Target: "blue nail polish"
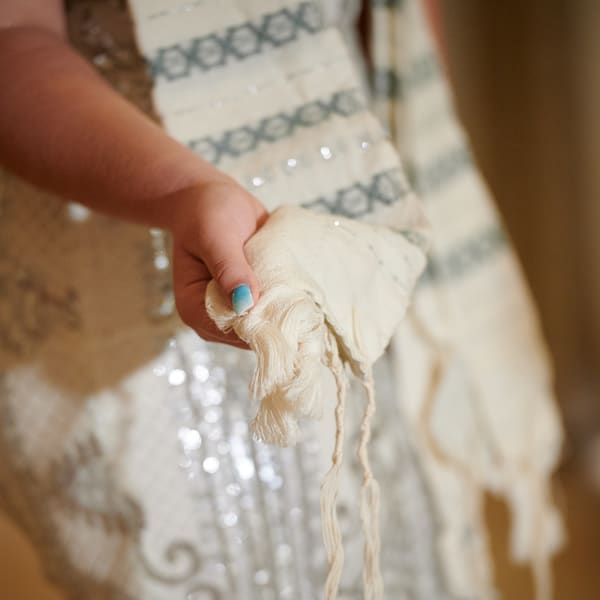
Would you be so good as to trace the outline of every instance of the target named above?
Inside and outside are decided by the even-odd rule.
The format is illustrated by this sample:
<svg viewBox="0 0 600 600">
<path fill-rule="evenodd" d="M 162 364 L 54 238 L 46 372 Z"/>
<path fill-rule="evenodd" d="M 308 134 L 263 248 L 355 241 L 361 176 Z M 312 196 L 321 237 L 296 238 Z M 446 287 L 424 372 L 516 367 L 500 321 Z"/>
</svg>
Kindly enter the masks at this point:
<svg viewBox="0 0 600 600">
<path fill-rule="evenodd" d="M 234 311 L 238 316 L 242 315 L 250 309 L 255 304 L 249 286 L 244 284 L 235 288 L 232 293 L 232 303 Z"/>
</svg>

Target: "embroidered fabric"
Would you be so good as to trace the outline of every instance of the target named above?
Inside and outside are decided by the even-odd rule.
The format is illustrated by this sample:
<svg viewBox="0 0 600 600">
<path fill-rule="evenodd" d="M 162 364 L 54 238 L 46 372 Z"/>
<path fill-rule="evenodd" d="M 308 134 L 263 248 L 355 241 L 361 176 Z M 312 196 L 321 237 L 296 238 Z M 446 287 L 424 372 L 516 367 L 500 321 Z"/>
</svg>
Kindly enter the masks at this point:
<svg viewBox="0 0 600 600">
<path fill-rule="evenodd" d="M 330 453 L 318 428 L 309 429 L 296 450 L 279 450 L 257 443 L 247 431 L 251 410 L 245 387 L 254 365 L 248 354 L 202 342 L 173 316 L 167 243 L 162 234 L 90 213 L 78 205 L 67 205 L 3 173 L 0 203 L 0 284 L 2 291 L 0 322 L 0 502 L 34 541 L 47 573 L 72 598 L 146 600 L 226 598 L 311 600 L 319 596 L 327 566 L 320 538 L 318 486 Z M 381 403 L 373 425 L 372 453 L 375 473 L 383 485 L 383 571 L 388 597 L 450 598 L 436 553 L 437 524 L 430 495 L 399 407 L 390 401 Z M 67 3 L 71 40 L 123 94 L 149 113 L 147 66 L 135 49 L 126 2 L 81 0 Z M 314 143 L 296 153 L 297 143 L 280 146 L 281 158 L 276 165 L 255 149 L 257 168 L 239 176 L 251 188 L 277 194 L 275 183 L 302 169 L 314 173 L 352 146 L 351 151 L 365 157 L 380 141 L 368 128 L 350 139 L 319 139 L 319 126 L 328 111 L 345 120 L 360 111 L 352 90 L 323 104 L 310 98 L 297 127 L 308 130 Z M 374 171 L 364 182 L 342 183 L 307 194 L 305 203 L 348 216 L 362 216 L 400 196 L 405 183 L 396 171 Z M 360 570 L 362 547 L 353 483 L 360 475 L 358 464 L 350 458 L 339 501 L 340 522 L 347 544 L 347 564 L 338 597 L 347 600 L 362 598 Z M 378 395 L 392 399 L 394 373 L 386 360 L 377 365 Z M 267 149 L 280 130 L 277 121 L 255 124 Z M 172 2 L 168 10 L 194 13 L 206 0 Z M 349 401 L 349 444 L 354 444 L 359 416 Z M 222 163 L 246 146 L 234 132 Z M 170 14 L 159 7 L 147 16 L 159 26 Z M 246 91 L 251 96 L 269 81 L 257 81 Z M 320 57 L 324 69 L 335 63 L 336 56 Z M 213 135 L 221 149 L 226 131 Z M 302 25 L 307 36 L 314 21 Z M 224 96 L 210 102 L 227 102 Z"/>
</svg>

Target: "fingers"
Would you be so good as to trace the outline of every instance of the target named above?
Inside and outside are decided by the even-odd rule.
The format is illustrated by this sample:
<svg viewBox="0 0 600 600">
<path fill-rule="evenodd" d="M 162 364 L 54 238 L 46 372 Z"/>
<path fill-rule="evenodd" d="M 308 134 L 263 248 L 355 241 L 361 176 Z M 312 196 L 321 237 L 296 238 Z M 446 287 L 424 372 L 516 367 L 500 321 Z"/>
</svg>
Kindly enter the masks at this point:
<svg viewBox="0 0 600 600">
<path fill-rule="evenodd" d="M 197 332 L 201 337 L 207 341 L 223 343 L 243 349 L 248 349 L 247 345 L 232 332 L 224 333 L 219 330 L 206 312 L 205 299 L 206 288 L 212 277 L 206 266 L 199 260 L 188 254 L 180 248 L 174 256 L 174 264 L 175 298 L 178 312 L 183 322 Z"/>
<path fill-rule="evenodd" d="M 225 300 L 237 314 L 245 314 L 258 299 L 260 292 L 257 279 L 245 255 L 244 244 L 269 217 L 263 205 L 239 186 L 228 183 L 200 189 L 201 196 L 190 203 L 180 204 L 179 218 L 174 220 L 174 270 L 175 294 L 178 310 L 183 320 L 203 337 L 212 341 L 220 341 L 241 347 L 247 347 L 233 334 L 222 334 L 207 315 L 204 307 L 206 287 L 209 281 L 214 278 Z"/>
<path fill-rule="evenodd" d="M 218 329 L 214 323 L 207 314 L 204 304 L 205 293 L 208 282 L 202 281 L 188 286 L 185 291 L 177 296 L 177 305 L 178 311 L 184 322 L 198 333 L 206 341 L 223 343 L 244 349 L 248 349 L 247 344 L 240 340 L 234 332 L 224 333 Z"/>
<path fill-rule="evenodd" d="M 243 247 L 243 241 L 240 236 L 233 233 L 222 232 L 219 236 L 212 235 L 203 242 L 203 259 L 209 271 L 216 281 L 223 294 L 229 299 L 233 308 L 237 314 L 242 314 L 251 308 L 258 298 L 259 292 L 259 286 L 255 275 L 247 260 Z"/>
</svg>

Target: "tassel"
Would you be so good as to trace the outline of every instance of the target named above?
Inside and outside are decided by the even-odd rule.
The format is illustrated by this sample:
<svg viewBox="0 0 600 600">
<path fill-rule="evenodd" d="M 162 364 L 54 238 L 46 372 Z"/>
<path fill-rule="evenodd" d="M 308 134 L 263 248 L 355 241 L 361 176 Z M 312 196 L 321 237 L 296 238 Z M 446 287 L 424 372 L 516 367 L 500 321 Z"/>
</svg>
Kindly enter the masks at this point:
<svg viewBox="0 0 600 600">
<path fill-rule="evenodd" d="M 337 394 L 337 400 L 335 410 L 335 420 L 336 432 L 331 466 L 324 478 L 321 487 L 321 517 L 322 533 L 328 561 L 329 567 L 325 588 L 325 600 L 336 600 L 342 572 L 344 559 L 344 552 L 341 533 L 337 516 L 336 506 L 339 489 L 339 480 L 343 459 L 344 427 L 345 408 L 347 392 L 347 380 L 337 350 L 337 345 L 330 333 L 327 357 L 327 363 L 333 374 L 335 379 Z"/>
<path fill-rule="evenodd" d="M 371 422 L 376 408 L 373 378 L 371 368 L 362 382 L 366 392 L 366 403 L 360 427 L 360 434 L 357 454 L 363 473 L 360 501 L 360 511 L 365 541 L 363 574 L 364 596 L 365 600 L 380 600 L 383 595 L 383 582 L 380 570 L 380 525 L 379 518 L 380 496 L 379 486 L 372 473 L 368 455 L 368 445 L 371 433 Z"/>
<path fill-rule="evenodd" d="M 260 406 L 250 426 L 255 437 L 265 442 L 283 446 L 295 445 L 298 437 L 298 419 L 305 417 L 319 418 L 322 413 L 321 378 L 323 365 L 331 371 L 335 380 L 337 392 L 335 411 L 335 438 L 331 467 L 323 479 L 320 498 L 323 538 L 329 566 L 325 589 L 325 600 L 337 599 L 344 561 L 343 542 L 336 509 L 343 460 L 344 420 L 348 383 L 343 359 L 348 360 L 335 335 L 326 322 L 321 309 L 307 293 L 282 285 L 271 285 L 248 314 L 238 316 L 220 301 L 217 293 L 207 293 L 206 305 L 208 313 L 222 331 L 234 330 L 256 353 L 257 365 L 250 387 L 253 396 L 260 399 Z M 353 373 L 360 375 L 366 394 L 366 404 L 361 424 L 357 456 L 363 472 L 360 497 L 360 514 L 365 540 L 363 571 L 364 594 L 365 600 L 382 600 L 383 584 L 380 568 L 379 488 L 371 470 L 367 449 L 371 433 L 371 420 L 375 410 L 375 395 L 370 365 L 351 363 Z"/>
</svg>

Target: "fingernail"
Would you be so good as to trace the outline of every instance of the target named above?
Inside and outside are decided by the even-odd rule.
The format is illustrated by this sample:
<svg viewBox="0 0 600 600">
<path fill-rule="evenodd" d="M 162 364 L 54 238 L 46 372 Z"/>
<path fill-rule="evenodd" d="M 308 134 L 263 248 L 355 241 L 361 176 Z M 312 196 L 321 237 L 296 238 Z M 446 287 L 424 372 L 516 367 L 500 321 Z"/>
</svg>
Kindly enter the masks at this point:
<svg viewBox="0 0 600 600">
<path fill-rule="evenodd" d="M 238 316 L 242 315 L 250 309 L 254 304 L 254 302 L 251 291 L 248 285 L 244 284 L 235 288 L 232 293 L 232 303 L 234 311 Z"/>
</svg>

